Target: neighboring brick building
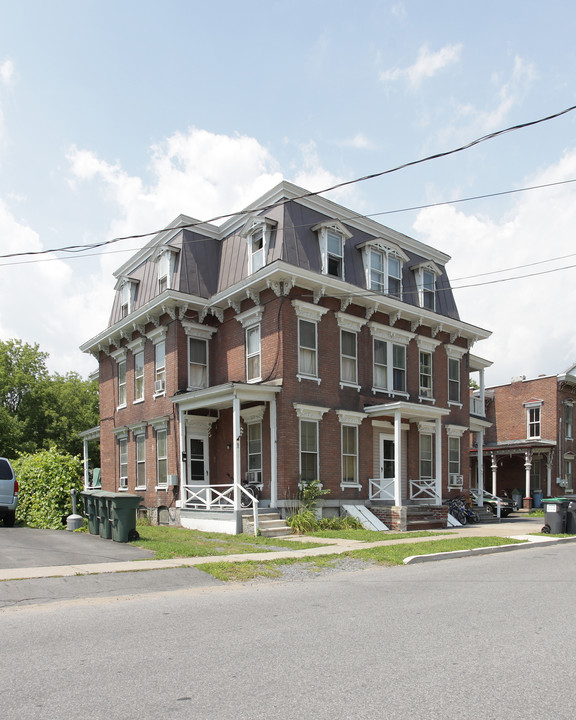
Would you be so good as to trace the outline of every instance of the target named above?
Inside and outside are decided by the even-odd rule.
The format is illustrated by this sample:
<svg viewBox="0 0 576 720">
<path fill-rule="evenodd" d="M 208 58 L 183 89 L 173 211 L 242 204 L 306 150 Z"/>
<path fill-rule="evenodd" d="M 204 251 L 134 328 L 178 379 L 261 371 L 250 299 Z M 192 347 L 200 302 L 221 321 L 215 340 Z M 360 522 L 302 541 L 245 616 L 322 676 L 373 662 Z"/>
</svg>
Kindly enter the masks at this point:
<svg viewBox="0 0 576 720">
<path fill-rule="evenodd" d="M 240 528 L 240 490 L 231 483 L 249 475 L 262 485 L 262 506 L 283 509 L 292 506 L 300 482 L 318 479 L 329 491 L 322 512 L 335 514 L 346 504 L 381 506 L 382 513 L 415 504 L 439 505 L 450 488 L 468 488 L 469 371 L 484 367 L 478 358 L 469 368 L 469 348 L 490 333 L 460 320 L 445 270 L 448 255 L 284 181 L 246 210 L 218 227 L 180 216 L 117 271 L 116 295 L 109 326 L 81 347 L 99 359 L 102 488 L 142 493 L 152 519 L 235 532 Z"/>
<path fill-rule="evenodd" d="M 576 400 L 576 365 L 559 375 L 543 376 L 528 381 L 523 377 L 514 378 L 511 383 L 486 389 L 486 416 L 492 426 L 486 430 L 482 452 L 484 469 L 484 486 L 495 494 L 511 496 L 514 491 L 521 491 L 524 507 L 531 507 L 534 493 L 549 497 L 572 491 L 573 466 L 576 446 L 573 436 L 573 407 Z M 473 438 L 471 453 L 473 467 L 476 466 L 479 450 L 477 438 Z"/>
</svg>

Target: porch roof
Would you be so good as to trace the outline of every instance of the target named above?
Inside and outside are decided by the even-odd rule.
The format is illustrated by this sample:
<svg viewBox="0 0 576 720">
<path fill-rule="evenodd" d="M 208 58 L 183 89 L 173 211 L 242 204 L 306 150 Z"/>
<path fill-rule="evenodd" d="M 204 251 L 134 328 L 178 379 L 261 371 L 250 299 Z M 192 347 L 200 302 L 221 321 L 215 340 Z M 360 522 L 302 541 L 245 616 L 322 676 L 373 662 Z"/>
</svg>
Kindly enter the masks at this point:
<svg viewBox="0 0 576 720">
<path fill-rule="evenodd" d="M 268 402 L 282 391 L 282 386 L 277 384 L 258 384 L 236 383 L 232 382 L 199 390 L 192 391 L 170 397 L 172 402 L 184 411 L 206 408 L 221 409 L 231 407 L 233 403 L 234 398 L 238 398 L 241 402 Z"/>
<path fill-rule="evenodd" d="M 376 405 L 368 405 L 364 406 L 364 412 L 371 418 L 382 416 L 392 416 L 399 410 L 401 418 L 406 419 L 410 422 L 415 421 L 430 420 L 434 420 L 450 414 L 450 409 L 426 405 L 418 403 L 412 403 L 404 401 L 387 403 Z"/>
<path fill-rule="evenodd" d="M 547 451 L 556 447 L 557 443 L 553 440 L 541 439 L 543 440 L 523 440 L 492 443 L 485 443 L 483 447 L 483 454 L 488 455 L 492 453 L 499 455 L 511 455 L 515 454 L 522 455 L 528 450 L 535 451 Z M 478 451 L 477 446 L 470 448 L 470 454 L 475 455 Z"/>
</svg>

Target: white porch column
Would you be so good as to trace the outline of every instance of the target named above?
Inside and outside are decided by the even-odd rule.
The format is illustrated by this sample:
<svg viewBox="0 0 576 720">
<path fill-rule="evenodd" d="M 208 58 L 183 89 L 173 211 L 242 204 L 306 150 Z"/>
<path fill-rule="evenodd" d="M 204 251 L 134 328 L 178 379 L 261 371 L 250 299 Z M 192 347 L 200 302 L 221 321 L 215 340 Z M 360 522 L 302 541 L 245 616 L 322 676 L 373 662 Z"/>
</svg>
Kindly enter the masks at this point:
<svg viewBox="0 0 576 720">
<path fill-rule="evenodd" d="M 84 478 L 84 489 L 89 489 L 89 469 L 88 464 L 89 466 L 88 449 L 88 442 L 87 438 L 83 438 L 83 456 Z"/>
<path fill-rule="evenodd" d="M 234 393 L 233 402 L 233 436 L 234 440 L 233 447 L 233 475 L 235 488 L 234 489 L 234 511 L 240 511 L 241 507 L 241 459 L 240 446 L 241 432 L 240 399 Z"/>
<path fill-rule="evenodd" d="M 477 481 L 478 503 L 479 508 L 483 506 L 484 484 L 484 469 L 483 458 L 484 436 L 484 429 L 482 428 L 478 433 L 477 464 L 477 475 L 478 473 Z"/>
<path fill-rule="evenodd" d="M 481 402 L 481 406 L 483 411 L 482 414 L 484 417 L 485 413 L 485 388 L 484 369 L 479 370 L 479 387 L 480 385 L 479 395 Z"/>
<path fill-rule="evenodd" d="M 179 412 L 178 416 L 179 424 L 179 438 L 180 460 L 180 495 L 181 501 L 184 500 L 185 494 L 182 488 L 187 484 L 187 477 L 186 450 L 186 415 L 179 406 Z"/>
<path fill-rule="evenodd" d="M 497 491 L 497 461 L 495 453 L 491 453 L 491 459 L 492 481 L 492 494 L 495 495 L 497 494 L 496 489 Z"/>
<path fill-rule="evenodd" d="M 402 506 L 402 500 L 402 425 L 401 410 L 395 410 L 394 413 L 394 474 L 395 479 L 394 490 L 394 498 L 395 506 Z"/>
<path fill-rule="evenodd" d="M 435 494 L 436 492 L 435 504 L 439 506 L 442 502 L 442 424 L 440 418 L 436 418 L 435 423 Z"/>
<path fill-rule="evenodd" d="M 528 507 L 530 507 L 531 492 L 530 487 L 530 478 L 532 463 L 532 455 L 531 451 L 526 451 L 525 454 L 525 499 L 528 500 Z"/>
<path fill-rule="evenodd" d="M 551 497 L 552 480 L 553 452 L 548 452 L 546 458 L 547 480 L 547 497 Z"/>
<path fill-rule="evenodd" d="M 269 405 L 270 421 L 270 504 L 272 508 L 276 508 L 278 500 L 278 487 L 277 464 L 277 412 L 276 399 L 274 396 L 270 401 Z"/>
</svg>

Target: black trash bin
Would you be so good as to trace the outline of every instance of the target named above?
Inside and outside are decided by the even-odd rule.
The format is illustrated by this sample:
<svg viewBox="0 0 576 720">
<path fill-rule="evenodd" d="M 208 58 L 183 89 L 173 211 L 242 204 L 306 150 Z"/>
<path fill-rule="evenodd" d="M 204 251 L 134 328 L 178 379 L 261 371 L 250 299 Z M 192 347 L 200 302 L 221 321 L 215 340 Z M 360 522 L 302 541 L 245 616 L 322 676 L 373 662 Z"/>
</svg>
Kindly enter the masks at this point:
<svg viewBox="0 0 576 720">
<path fill-rule="evenodd" d="M 545 524 L 542 529 L 542 532 L 548 534 L 562 534 L 566 532 L 568 509 L 573 498 L 559 497 L 561 498 L 552 498 L 544 500 L 543 503 L 545 510 Z"/>
<path fill-rule="evenodd" d="M 576 534 L 576 498 L 570 501 L 567 508 L 566 515 L 566 525 L 565 532 L 569 534 Z"/>
</svg>

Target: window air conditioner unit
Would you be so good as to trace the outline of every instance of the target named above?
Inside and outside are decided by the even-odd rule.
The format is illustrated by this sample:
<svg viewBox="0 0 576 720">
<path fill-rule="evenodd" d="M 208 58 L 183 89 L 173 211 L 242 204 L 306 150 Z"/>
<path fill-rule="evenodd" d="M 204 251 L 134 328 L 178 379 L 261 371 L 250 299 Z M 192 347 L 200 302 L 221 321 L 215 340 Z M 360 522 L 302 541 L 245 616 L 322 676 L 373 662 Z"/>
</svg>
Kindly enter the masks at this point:
<svg viewBox="0 0 576 720">
<path fill-rule="evenodd" d="M 247 471 L 245 475 L 245 479 L 246 483 L 256 484 L 261 483 L 261 471 Z"/>
<path fill-rule="evenodd" d="M 452 474 L 450 476 L 449 474 L 448 486 L 451 488 L 462 488 L 463 484 L 463 475 Z"/>
<path fill-rule="evenodd" d="M 420 391 L 420 396 L 423 397 L 428 398 L 432 398 L 432 389 L 430 388 L 421 388 Z"/>
<path fill-rule="evenodd" d="M 161 393 L 165 391 L 165 380 L 156 380 L 155 383 L 155 393 Z"/>
<path fill-rule="evenodd" d="M 179 482 L 179 479 L 177 474 L 169 474 L 167 477 L 167 485 L 170 487 L 174 487 L 178 486 Z"/>
</svg>

